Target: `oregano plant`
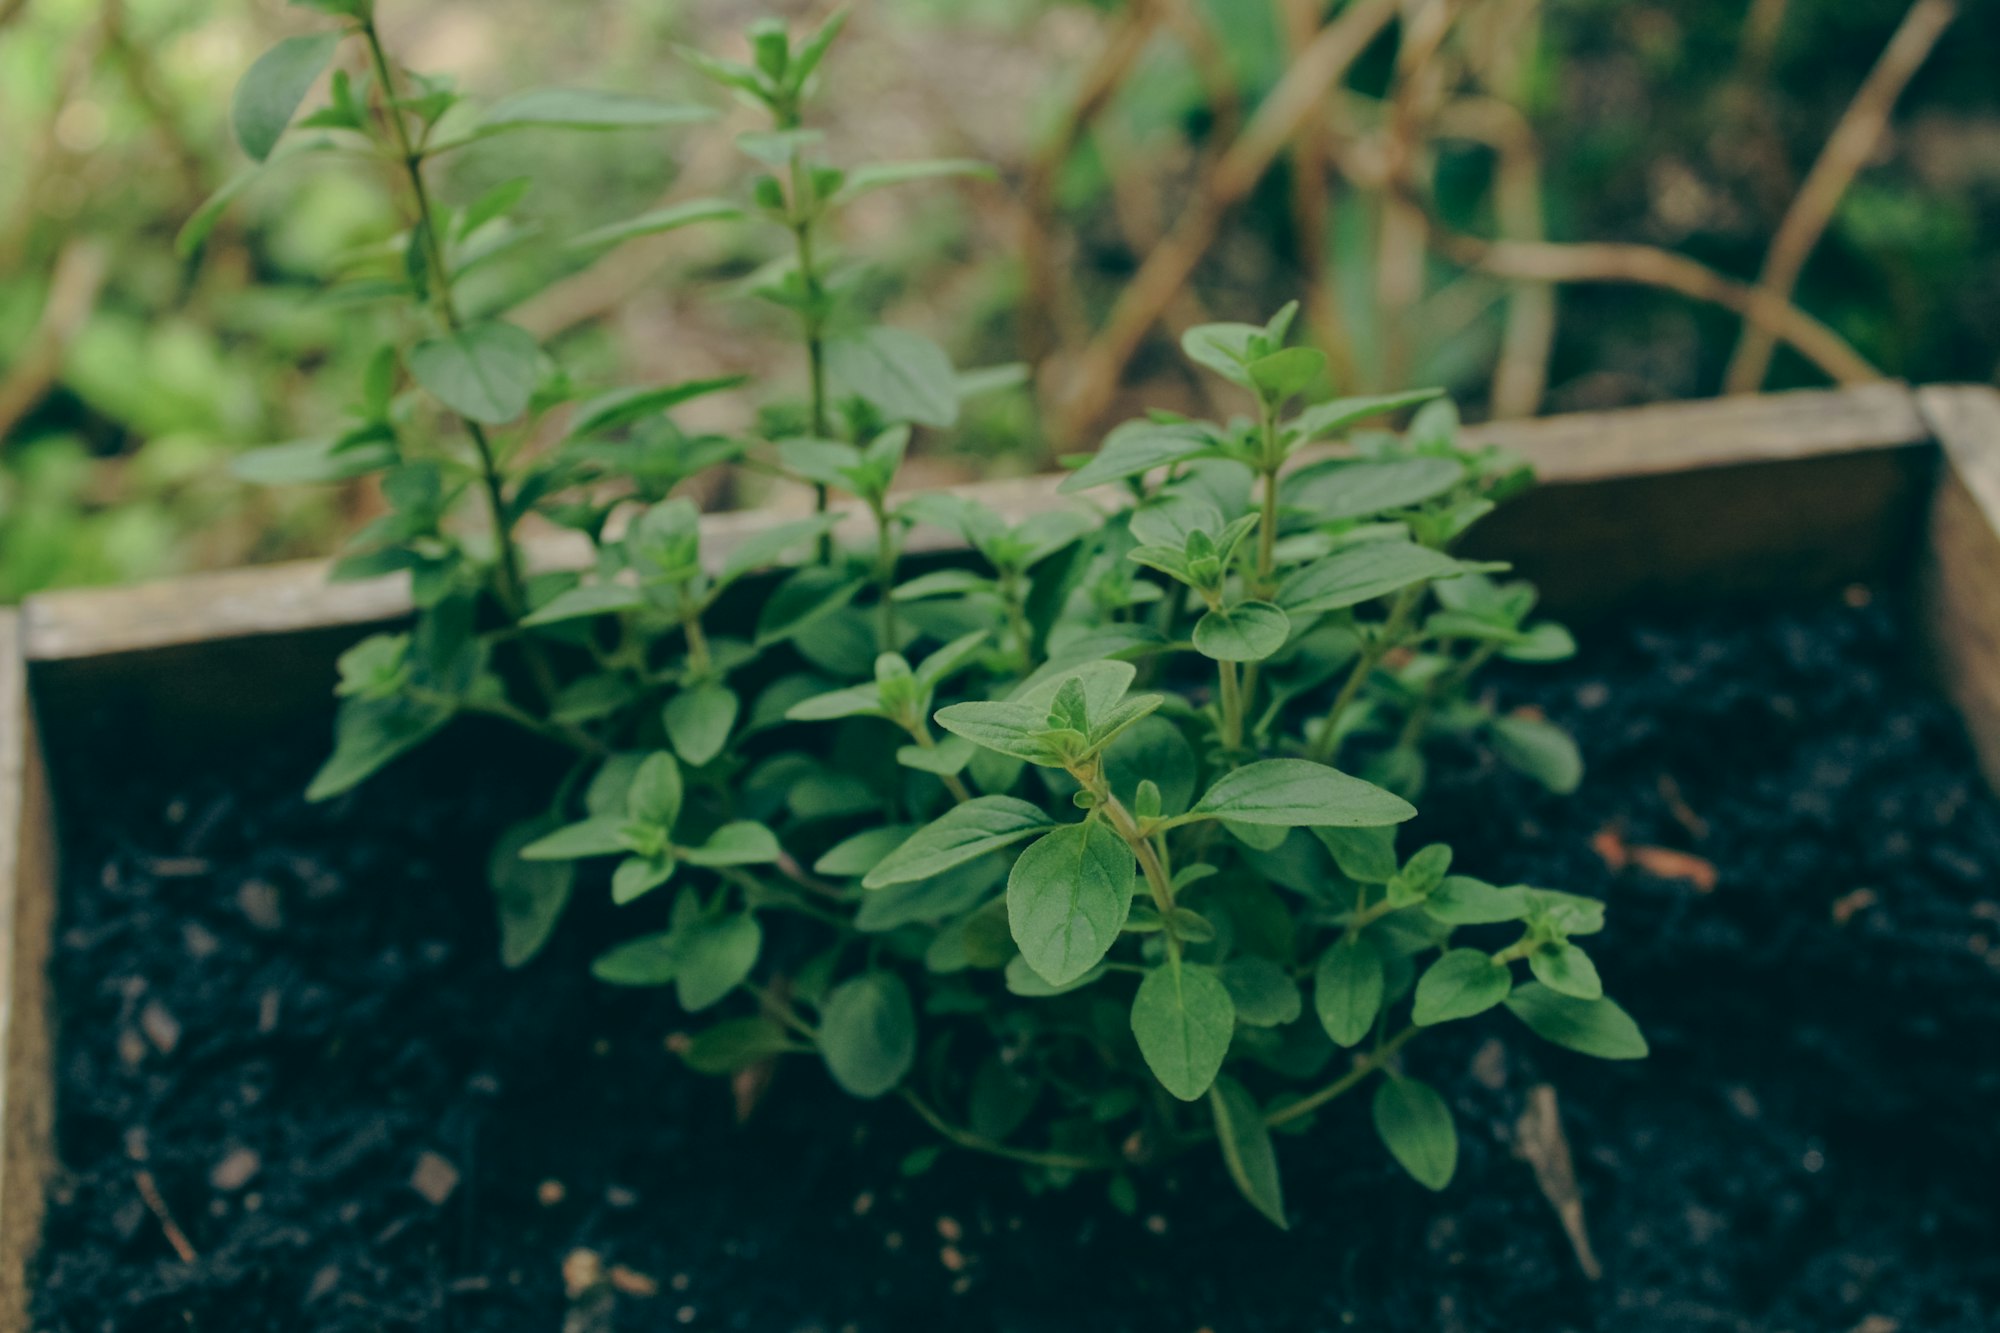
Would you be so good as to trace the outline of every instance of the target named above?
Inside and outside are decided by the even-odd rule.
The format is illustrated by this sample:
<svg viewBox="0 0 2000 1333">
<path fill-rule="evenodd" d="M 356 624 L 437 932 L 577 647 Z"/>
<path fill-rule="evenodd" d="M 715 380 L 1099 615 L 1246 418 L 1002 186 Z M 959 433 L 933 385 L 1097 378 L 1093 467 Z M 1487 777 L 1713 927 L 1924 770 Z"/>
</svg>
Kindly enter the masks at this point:
<svg viewBox="0 0 2000 1333">
<path fill-rule="evenodd" d="M 780 242 L 750 290 L 793 321 L 801 355 L 754 386 L 739 378 L 629 387 L 579 385 L 503 310 L 467 310 L 457 278 L 515 235 L 521 181 L 459 204 L 440 197 L 433 164 L 471 141 L 531 130 L 652 132 L 705 119 L 700 109 L 625 95 L 531 91 L 480 109 L 390 57 L 366 0 L 314 0 L 335 28 L 285 41 L 253 65 L 236 97 L 236 133 L 253 158 L 336 152 L 376 164 L 408 224 L 342 280 L 397 313 L 345 425 L 325 438 L 254 453 L 245 472 L 279 482 L 377 477 L 388 511 L 357 536 L 336 577 L 408 572 L 417 611 L 408 630 L 369 637 L 342 656 L 335 746 L 309 794 L 331 799 L 467 714 L 502 719 L 558 754 L 544 814 L 499 836 L 490 863 L 504 961 L 518 967 L 538 953 L 581 888 L 648 922 L 592 965 L 605 985 L 670 988 L 695 1025 L 683 1058 L 717 1075 L 792 1056 L 814 1058 L 854 1097 L 899 1099 L 950 1144 L 1015 1160 L 1038 1188 L 1101 1171 L 1126 1202 L 1145 1167 L 1209 1144 L 1252 1207 L 1286 1224 L 1274 1135 L 1307 1132 L 1332 1101 L 1365 1089 L 1378 1137 L 1415 1180 L 1443 1189 L 1458 1155 L 1450 1108 L 1403 1054 L 1427 1029 L 1503 1011 L 1551 1043 L 1610 1060 L 1644 1056 L 1644 1037 L 1604 990 L 1582 942 L 1604 926 L 1603 903 L 1551 888 L 1486 883 L 1442 846 L 1401 843 L 1431 763 L 1474 744 L 1559 793 L 1581 778 L 1575 747 L 1546 721 L 1495 714 L 1473 683 L 1489 660 L 1556 661 L 1575 647 L 1504 567 L 1454 554 L 1462 534 L 1530 479 L 1517 459 L 1460 443 L 1454 410 L 1436 391 L 1309 402 L 1327 377 L 1321 353 L 1289 342 L 1293 314 L 1190 330 L 1185 354 L 1241 391 L 1244 415 L 1223 423 L 1158 413 L 1115 429 L 1063 482 L 1064 500 L 1033 515 L 1001 515 L 968 493 L 899 491 L 896 476 L 915 432 L 950 428 L 963 397 L 1009 381 L 1011 368 L 961 373 L 933 342 L 874 320 L 836 243 L 841 208 L 866 191 L 979 168 L 959 162 L 833 166 L 805 114 L 840 18 L 798 38 L 774 22 L 751 27 L 744 63 L 688 52 L 693 68 L 769 116 L 738 142 L 752 168 L 742 199 L 697 200 L 598 228 L 568 244 L 579 263 L 626 239 L 697 222 L 763 223 Z M 681 486 L 719 467 L 755 468 L 814 488 L 817 511 L 720 544 Z M 733 434 L 682 430 L 673 413 L 695 397 L 756 389 L 757 428 Z M 581 568 L 537 568 L 519 536 L 532 526 L 581 534 L 592 554 Z M 956 555 L 910 555 L 917 529 L 944 536 Z M 185 243 L 198 246 L 220 203 L 191 221 Z M 330 64 L 328 102 L 298 111 Z M 1362 428 L 1414 409 L 1400 435 Z"/>
</svg>

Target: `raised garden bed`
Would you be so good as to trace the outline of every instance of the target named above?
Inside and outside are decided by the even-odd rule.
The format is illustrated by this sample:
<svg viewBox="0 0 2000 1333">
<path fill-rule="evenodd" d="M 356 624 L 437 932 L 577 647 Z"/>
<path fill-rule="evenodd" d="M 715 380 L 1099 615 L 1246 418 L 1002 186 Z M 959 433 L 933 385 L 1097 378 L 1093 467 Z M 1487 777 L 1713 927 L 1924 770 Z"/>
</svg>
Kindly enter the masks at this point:
<svg viewBox="0 0 2000 1333">
<path fill-rule="evenodd" d="M 855 1106 L 802 1066 L 763 1097 L 756 1136 L 735 1134 L 726 1091 L 683 1072 L 662 1046 L 673 1007 L 594 987 L 570 952 L 508 976 L 491 959 L 477 851 L 515 794 L 476 732 L 348 804 L 308 811 L 295 796 L 323 738 L 333 655 L 404 606 L 394 584 L 326 588 L 316 567 L 280 568 L 37 600 L 0 626 L 0 900 L 9 924 L 0 1330 L 272 1323 L 301 1328 L 704 1327 L 1233 1328 L 1590 1328 L 1983 1327 L 1998 1306 L 1992 1205 L 1977 1194 L 1996 1093 L 1970 1047 L 2000 1000 L 1977 915 L 2000 852 L 2000 813 L 1973 773 L 2000 769 L 2000 398 L 1988 390 L 1875 387 L 1559 419 L 1476 432 L 1526 454 L 1545 484 L 1483 527 L 1479 552 L 1513 560 L 1585 634 L 1577 663 L 1499 686 L 1573 724 L 1602 777 L 1583 798 L 1442 795 L 1427 817 L 1515 874 L 1615 896 L 1625 911 L 1607 941 L 1657 1058 L 1611 1069 L 1473 1035 L 1420 1057 L 1466 1113 L 1466 1176 L 1440 1199 L 1421 1194 L 1375 1154 L 1342 1154 L 1334 1122 L 1288 1146 L 1300 1228 L 1280 1239 L 1244 1215 L 1199 1209 L 1205 1162 L 1147 1189 L 1128 1219 L 1093 1185 L 1030 1201 L 1005 1171 L 957 1157 L 906 1181 L 902 1159 L 925 1142 L 900 1105 Z M 1548 1125 L 1545 1084 L 1558 1089 L 1600 1281 L 1513 1148 Z M 1015 515 L 1048 502 L 1047 483 L 982 491 Z M 469 764 L 489 776 L 445 798 L 434 775 Z M 758 517 L 717 519 L 711 558 Z M 1941 679 L 1973 747 L 1920 681 Z M 1691 622 L 1694 599 L 1739 609 Z M 50 1283 L 28 1322 L 30 1274 Z"/>
</svg>

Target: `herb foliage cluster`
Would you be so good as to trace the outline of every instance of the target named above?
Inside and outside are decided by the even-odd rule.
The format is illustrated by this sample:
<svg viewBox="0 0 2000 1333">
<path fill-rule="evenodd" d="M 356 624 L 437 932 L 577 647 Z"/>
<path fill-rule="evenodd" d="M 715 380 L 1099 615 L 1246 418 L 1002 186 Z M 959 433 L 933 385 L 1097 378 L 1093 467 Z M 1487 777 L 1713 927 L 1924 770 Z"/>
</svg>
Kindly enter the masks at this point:
<svg viewBox="0 0 2000 1333">
<path fill-rule="evenodd" d="M 1441 740 L 1474 743 L 1558 792 L 1575 788 L 1582 768 L 1568 737 L 1537 718 L 1497 715 L 1473 687 L 1488 660 L 1557 661 L 1575 645 L 1503 568 L 1452 553 L 1469 527 L 1530 480 L 1517 459 L 1459 443 L 1455 411 L 1433 391 L 1307 402 L 1327 377 L 1322 353 L 1290 342 L 1294 306 L 1262 325 L 1208 324 L 1185 335 L 1185 354 L 1241 391 L 1247 413 L 1224 423 L 1157 413 L 1118 428 L 1062 482 L 1063 504 L 1015 517 L 953 492 L 904 495 L 894 484 L 914 431 L 950 427 L 965 397 L 1011 380 L 1012 368 L 964 372 L 923 336 L 872 322 L 836 241 L 842 208 L 868 191 L 981 169 L 963 161 L 831 166 L 804 109 L 841 18 L 797 40 L 776 22 L 751 27 L 747 63 L 686 52 L 695 68 L 769 118 L 735 141 L 753 166 L 746 200 L 701 199 L 601 227 L 567 243 L 581 255 L 693 223 L 762 223 L 786 244 L 748 290 L 795 319 L 805 368 L 803 400 L 772 397 L 752 433 L 689 433 L 673 410 L 741 379 L 593 390 L 571 379 L 504 311 L 466 310 L 454 291 L 464 273 L 529 236 L 509 221 L 525 178 L 458 205 L 435 197 L 432 164 L 471 142 L 530 131 L 643 132 L 708 120 L 708 110 L 619 94 L 540 89 L 475 109 L 445 81 L 401 68 L 384 49 L 369 0 L 302 0 L 337 26 L 281 42 L 252 65 L 234 99 L 235 130 L 252 158 L 355 153 L 375 161 L 405 204 L 408 229 L 356 262 L 344 294 L 405 307 L 411 336 L 380 350 L 340 431 L 253 454 L 248 470 L 281 483 L 377 476 L 389 509 L 354 538 L 337 578 L 407 572 L 418 611 L 408 632 L 371 636 L 342 657 L 335 745 L 310 794 L 334 798 L 464 715 L 503 718 L 560 751 L 547 814 L 502 835 L 490 863 L 506 962 L 531 960 L 581 884 L 657 918 L 593 964 L 608 985 L 669 987 L 701 1026 L 683 1052 L 694 1068 L 722 1075 L 797 1052 L 858 1098 L 899 1097 L 949 1143 L 1017 1160 L 1037 1188 L 1103 1169 L 1124 1203 L 1143 1165 L 1212 1142 L 1248 1202 L 1285 1225 L 1274 1136 L 1308 1131 L 1329 1101 L 1366 1086 L 1379 1138 L 1416 1181 L 1443 1189 L 1458 1155 L 1449 1107 L 1400 1057 L 1423 1030 L 1501 1009 L 1552 1043 L 1612 1060 L 1643 1056 L 1646 1044 L 1579 944 L 1605 924 L 1597 899 L 1457 874 L 1448 846 L 1398 847 Z M 816 513 L 719 546 L 680 483 L 722 466 L 762 469 L 814 487 Z M 583 570 L 532 568 L 518 534 L 530 522 L 582 534 L 594 555 Z M 965 554 L 943 561 L 905 551 L 919 530 L 941 530 Z M 196 248 L 242 179 L 191 220 L 182 244 Z M 1408 408 L 1416 414 L 1401 436 L 1359 429 Z M 330 64 L 326 104 L 297 113 Z"/>
</svg>

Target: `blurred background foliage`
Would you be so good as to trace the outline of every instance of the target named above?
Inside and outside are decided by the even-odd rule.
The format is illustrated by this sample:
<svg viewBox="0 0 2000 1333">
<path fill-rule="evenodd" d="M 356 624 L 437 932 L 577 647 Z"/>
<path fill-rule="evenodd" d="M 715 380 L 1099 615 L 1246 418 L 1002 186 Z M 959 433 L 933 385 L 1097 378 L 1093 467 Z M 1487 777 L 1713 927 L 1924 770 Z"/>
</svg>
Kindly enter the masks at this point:
<svg viewBox="0 0 2000 1333">
<path fill-rule="evenodd" d="M 1141 404 L 1212 409 L 1169 349 L 1180 326 L 1265 311 L 1298 292 L 1344 390 L 1444 382 L 1475 417 L 1573 410 L 1870 376 L 1990 381 L 2000 365 L 2000 6 L 1882 0 L 861 0 L 828 68 L 817 116 L 839 161 L 975 155 L 999 166 L 1000 182 L 881 193 L 855 218 L 847 249 L 868 259 L 890 317 L 938 338 L 963 366 L 1028 359 L 1036 385 L 987 399 L 947 438 L 926 441 L 917 480 L 927 483 L 1043 468 Z M 281 169 L 253 187 L 194 259 L 175 254 L 174 233 L 242 161 L 225 128 L 233 81 L 267 43 L 312 23 L 275 0 L 0 0 L 0 601 L 38 588 L 325 552 L 376 502 L 365 490 L 258 489 L 228 470 L 240 451 L 321 428 L 360 376 L 376 311 L 316 294 L 324 276 L 401 225 L 383 192 L 360 175 Z M 596 264 L 552 242 L 664 200 L 729 191 L 742 176 L 729 122 L 668 135 L 520 136 L 455 156 L 442 188 L 458 200 L 531 169 L 533 233 L 483 267 L 471 299 L 545 338 L 577 378 L 610 384 L 755 370 L 796 377 L 784 329 L 733 292 L 767 254 L 751 231 L 700 227 L 623 248 Z M 767 11 L 804 21 L 826 5 L 718 0 L 381 1 L 382 19 L 405 59 L 483 96 L 550 83 L 708 97 L 671 52 L 677 41 L 735 54 L 742 23 Z M 1767 366 L 1743 343 L 1750 283 L 1797 263 L 1767 307 L 1797 317 Z"/>
</svg>

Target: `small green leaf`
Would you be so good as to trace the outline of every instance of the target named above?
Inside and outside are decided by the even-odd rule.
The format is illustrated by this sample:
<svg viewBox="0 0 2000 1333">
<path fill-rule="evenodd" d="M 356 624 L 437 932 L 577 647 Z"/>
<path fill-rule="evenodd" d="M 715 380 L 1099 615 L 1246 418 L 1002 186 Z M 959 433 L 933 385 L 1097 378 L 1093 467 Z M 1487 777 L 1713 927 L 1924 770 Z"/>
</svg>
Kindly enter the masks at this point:
<svg viewBox="0 0 2000 1333">
<path fill-rule="evenodd" d="M 1388 901 L 1400 907 L 1422 901 L 1440 885 L 1451 863 L 1452 855 L 1450 847 L 1444 844 L 1433 843 L 1419 850 L 1388 882 L 1386 891 Z"/>
<path fill-rule="evenodd" d="M 1416 987 L 1413 1018 L 1419 1026 L 1428 1026 L 1477 1015 L 1505 1001 L 1513 984 L 1509 969 L 1481 950 L 1465 948 L 1447 951 L 1424 972 Z"/>
<path fill-rule="evenodd" d="M 1415 808 L 1396 795 L 1322 764 L 1296 758 L 1256 761 L 1221 777 L 1198 802 L 1191 813 L 1224 818 L 1234 822 L 1287 827 L 1355 826 L 1370 827 L 1403 822 L 1415 816 Z"/>
<path fill-rule="evenodd" d="M 869 890 L 926 879 L 1053 827 L 1054 820 L 1035 805 L 1010 796 L 984 796 L 962 803 L 913 834 L 869 872 L 862 883 Z"/>
<path fill-rule="evenodd" d="M 905 842 L 915 830 L 907 825 L 892 825 L 855 834 L 843 840 L 821 856 L 813 866 L 814 873 L 837 878 L 859 878 L 868 873 L 887 855 Z"/>
<path fill-rule="evenodd" d="M 449 408 L 472 421 L 492 425 L 506 424 L 518 418 L 527 408 L 539 380 L 541 351 L 533 336 L 516 326 L 498 320 L 472 325 L 415 345 L 408 354 L 408 366 L 416 381 Z"/>
<path fill-rule="evenodd" d="M 1405 541 L 1371 541 L 1342 550 L 1292 573 L 1279 586 L 1275 602 L 1294 618 L 1306 618 L 1363 603 L 1423 581 L 1460 573 L 1461 563 L 1436 550 Z"/>
<path fill-rule="evenodd" d="M 520 621 L 523 626 L 540 626 L 600 615 L 636 611 L 645 605 L 644 597 L 638 589 L 626 584 L 597 583 L 577 586 L 559 594 Z"/>
<path fill-rule="evenodd" d="M 683 786 L 677 762 L 670 753 L 662 751 L 648 756 L 635 771 L 627 794 L 626 811 L 630 818 L 669 831 L 678 817 L 683 799 Z"/>
<path fill-rule="evenodd" d="M 728 201 L 719 199 L 693 199 L 590 230 L 568 241 L 568 248 L 575 250 L 607 248 L 634 239 L 663 233 L 705 221 L 737 220 L 743 216 L 742 208 Z"/>
<path fill-rule="evenodd" d="M 418 745 L 442 728 L 454 715 L 450 704 L 415 701 L 401 695 L 384 699 L 350 698 L 343 701 L 336 715 L 334 751 L 313 778 L 305 795 L 309 801 L 325 800 L 351 789 L 394 759 Z"/>
<path fill-rule="evenodd" d="M 1326 1033 L 1342 1047 L 1352 1047 L 1365 1038 L 1374 1025 L 1384 997 L 1384 971 L 1380 954 L 1366 935 L 1344 936 L 1323 953 L 1315 973 L 1314 988 L 1315 1010 Z"/>
<path fill-rule="evenodd" d="M 1584 1000 L 1561 994 L 1542 984 L 1530 983 L 1516 989 L 1506 1002 L 1510 1011 L 1540 1037 L 1562 1047 L 1599 1058 L 1619 1060 L 1645 1058 L 1649 1046 L 1634 1020 L 1610 998 Z"/>
<path fill-rule="evenodd" d="M 681 1054 L 688 1066 L 698 1072 L 711 1075 L 727 1075 L 800 1048 L 789 1036 L 785 1029 L 770 1018 L 757 1017 L 726 1020 L 695 1034 Z"/>
<path fill-rule="evenodd" d="M 1060 491 L 1073 492 L 1140 475 L 1154 469 L 1186 461 L 1213 451 L 1214 443 L 1204 430 L 1191 424 L 1159 424 L 1143 420 L 1124 423 L 1109 434 L 1095 455 L 1061 483 Z"/>
<path fill-rule="evenodd" d="M 969 177 L 988 180 L 997 179 L 997 173 L 990 164 L 972 159 L 931 160 L 867 164 L 855 167 L 849 172 L 836 198 L 845 201 L 882 188 L 913 182 L 949 177 Z"/>
<path fill-rule="evenodd" d="M 1232 383 L 1249 389 L 1254 386 L 1246 365 L 1265 342 L 1265 330 L 1260 326 L 1238 323 L 1212 323 L 1189 328 L 1180 339 L 1183 353 L 1191 360 L 1213 371 Z"/>
<path fill-rule="evenodd" d="M 668 984 L 672 980 L 678 964 L 678 954 L 674 941 L 674 932 L 666 931 L 629 940 L 600 955 L 590 966 L 594 977 L 607 984 L 625 986 L 656 986 Z"/>
<path fill-rule="evenodd" d="M 1372 1115 L 1377 1132 L 1396 1160 L 1419 1183 L 1436 1192 L 1448 1186 L 1457 1165 L 1458 1141 L 1450 1110 L 1440 1095 L 1428 1085 L 1410 1078 L 1388 1078 L 1381 1083 L 1373 1096 Z"/>
<path fill-rule="evenodd" d="M 1193 629 L 1193 643 L 1198 652 L 1212 659 L 1230 662 L 1260 661 L 1276 653 L 1285 645 L 1290 633 L 1290 621 L 1282 610 L 1268 602 L 1248 601 L 1206 612 Z"/>
<path fill-rule="evenodd" d="M 629 850 L 621 834 L 627 820 L 620 816 L 597 816 L 552 830 L 529 843 L 519 851 L 521 859 L 529 861 L 566 861 L 597 856 L 619 854 Z"/>
<path fill-rule="evenodd" d="M 1585 952 L 1573 944 L 1564 941 L 1544 943 L 1529 954 L 1530 968 L 1535 977 L 1552 991 L 1588 1002 L 1602 998 L 1603 990 L 1601 979 L 1593 962 Z"/>
<path fill-rule="evenodd" d="M 1168 1092 L 1184 1101 L 1196 1101 L 1206 1093 L 1225 1059 L 1235 1026 L 1234 1006 L 1227 989 L 1211 969 L 1187 962 L 1153 968 L 1146 973 L 1135 996 L 1131 1012 L 1132 1029 L 1146 1063 Z"/>
<path fill-rule="evenodd" d="M 897 975 L 886 972 L 871 972 L 847 981 L 830 993 L 821 1012 L 818 1039 L 822 1056 L 835 1082 L 852 1095 L 866 1099 L 879 1097 L 897 1087 L 914 1063 L 917 1042 L 916 1019 L 907 987 Z"/>
<path fill-rule="evenodd" d="M 1439 456 L 1384 461 L 1337 459 L 1310 465 L 1285 478 L 1281 495 L 1283 505 L 1306 515 L 1317 524 L 1383 514 L 1392 510 L 1410 508 L 1449 492 L 1465 478 L 1465 467 L 1454 459 Z"/>
<path fill-rule="evenodd" d="M 1490 734 L 1495 755 L 1508 766 L 1532 778 L 1556 794 L 1571 794 L 1580 785 L 1583 773 L 1583 761 L 1574 741 L 1561 729 L 1546 721 L 1522 716 L 1501 716 L 1490 723 Z"/>
<path fill-rule="evenodd" d="M 1299 1017 L 1304 1003 L 1299 988 L 1281 965 L 1269 958 L 1247 955 L 1230 959 L 1218 967 L 1218 974 L 1231 995 L 1237 1021 L 1255 1027 L 1283 1026 Z"/>
<path fill-rule="evenodd" d="M 1253 385 L 1266 400 L 1275 403 L 1281 403 L 1310 387 L 1325 371 L 1327 363 L 1325 354 L 1314 348 L 1294 347 L 1276 351 L 1251 361 L 1246 368 Z"/>
<path fill-rule="evenodd" d="M 277 141 L 291 121 L 308 90 L 328 64 L 341 34 L 329 32 L 290 37 L 277 43 L 254 62 L 237 85 L 232 102 L 232 123 L 239 142 L 249 156 L 261 162 L 269 157 Z"/>
<path fill-rule="evenodd" d="M 1078 990 L 1095 982 L 1106 975 L 1108 968 L 1100 964 L 1065 982 L 1058 984 L 1051 983 L 1034 971 L 1022 956 L 1016 954 L 1005 964 L 1004 979 L 1009 993 L 1026 998 L 1049 998 Z"/>
<path fill-rule="evenodd" d="M 667 735 L 679 757 L 694 768 L 704 765 L 721 753 L 738 716 L 740 701 L 734 692 L 718 682 L 710 681 L 676 694 L 663 706 L 662 719 Z"/>
<path fill-rule="evenodd" d="M 669 103 L 647 97 L 607 91 L 549 88 L 514 94 L 491 107 L 475 122 L 470 136 L 480 138 L 527 128 L 548 128 L 578 130 L 604 130 L 695 123 L 713 119 L 716 113 L 704 107 Z"/>
<path fill-rule="evenodd" d="M 655 857 L 633 855 L 621 861 L 614 871 L 611 886 L 611 897 L 614 905 L 625 906 L 670 881 L 678 865 L 671 856 L 663 854 Z"/>
<path fill-rule="evenodd" d="M 683 847 L 678 850 L 679 858 L 692 866 L 717 867 L 775 863 L 781 859 L 782 851 L 777 839 L 768 827 L 757 822 L 740 820 L 724 824 L 699 847 Z"/>
<path fill-rule="evenodd" d="M 1093 968 L 1115 943 L 1129 912 L 1136 879 L 1136 863 L 1130 847 L 1101 820 L 1058 828 L 1032 843 L 1017 859 L 1008 880 L 1007 899 L 1011 932 L 1029 966 L 1051 985 L 1064 985 Z"/>
<path fill-rule="evenodd" d="M 829 721 L 858 716 L 888 717 L 882 702 L 880 688 L 873 682 L 813 696 L 792 704 L 784 714 L 788 721 Z"/>
<path fill-rule="evenodd" d="M 1341 873 L 1351 879 L 1363 884 L 1385 884 L 1397 874 L 1399 866 L 1395 849 L 1396 826 L 1391 825 L 1376 827 L 1316 827 L 1311 831 L 1328 849 Z"/>
<path fill-rule="evenodd" d="M 1288 1230 L 1275 1151 L 1260 1108 L 1247 1091 L 1232 1078 L 1218 1076 L 1208 1095 L 1218 1141 L 1229 1175 L 1247 1200 L 1261 1213 L 1280 1228 Z"/>
<path fill-rule="evenodd" d="M 837 384 L 867 400 L 889 421 L 903 421 L 943 428 L 954 424 L 960 411 L 954 371 L 947 354 L 929 339 L 908 330 L 877 327 L 826 344 L 826 371 Z"/>
<path fill-rule="evenodd" d="M 621 389 L 602 394 L 579 405 L 569 427 L 569 436 L 574 439 L 611 431 L 657 416 L 680 404 L 743 385 L 747 377 L 737 375 L 708 378 L 653 387 Z"/>
<path fill-rule="evenodd" d="M 392 466 L 400 459 L 394 439 L 377 439 L 351 442 L 343 439 L 307 439 L 252 449 L 230 460 L 229 472 L 243 480 L 262 485 L 287 485 L 341 482 Z"/>
<path fill-rule="evenodd" d="M 1444 392 L 1440 387 L 1391 394 L 1330 400 L 1305 409 L 1292 424 L 1302 442 L 1326 437 L 1370 418 L 1421 404 L 1440 397 Z"/>
<path fill-rule="evenodd" d="M 1447 876 L 1423 902 L 1423 911 L 1436 920 L 1451 926 L 1491 924 L 1524 919 L 1529 914 L 1530 906 L 1526 890 L 1519 886 L 1501 889 L 1467 876 Z"/>
<path fill-rule="evenodd" d="M 488 874 L 499 918 L 501 959 L 506 967 L 517 968 L 531 960 L 544 946 L 571 895 L 575 868 L 569 861 L 536 863 L 522 859 L 520 852 L 549 828 L 550 821 L 544 818 L 513 825 L 500 836 L 489 857 Z"/>
<path fill-rule="evenodd" d="M 973 701 L 949 706 L 937 712 L 934 717 L 940 726 L 978 746 L 1033 763 L 1048 765 L 1053 763 L 1046 745 L 1036 737 L 1048 728 L 1047 711 L 1025 703 Z"/>
<path fill-rule="evenodd" d="M 673 979 L 680 1005 L 690 1012 L 698 1012 L 717 1003 L 750 976 L 761 950 L 762 932 L 753 914 L 745 911 L 718 918 L 702 918 L 686 928 L 673 931 L 676 966 Z"/>
</svg>

